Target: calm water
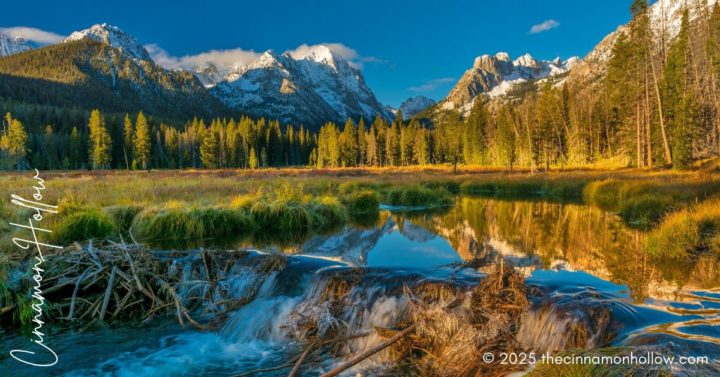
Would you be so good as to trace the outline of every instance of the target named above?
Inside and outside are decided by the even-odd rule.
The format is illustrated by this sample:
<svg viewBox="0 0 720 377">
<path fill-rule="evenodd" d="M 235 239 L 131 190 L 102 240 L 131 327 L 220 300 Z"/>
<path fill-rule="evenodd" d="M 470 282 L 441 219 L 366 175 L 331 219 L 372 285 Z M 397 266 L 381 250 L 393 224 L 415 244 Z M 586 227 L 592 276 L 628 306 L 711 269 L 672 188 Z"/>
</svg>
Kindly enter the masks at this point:
<svg viewBox="0 0 720 377">
<path fill-rule="evenodd" d="M 527 317 L 518 336 L 525 345 L 537 349 L 562 349 L 566 340 L 560 335 L 564 321 L 602 311 L 609 313 L 610 318 L 603 333 L 610 337 L 608 345 L 591 338 L 588 347 L 603 345 L 649 347 L 674 355 L 709 356 L 713 361 L 720 356 L 720 277 L 718 259 L 708 256 L 684 263 L 664 263 L 651 260 L 642 250 L 645 234 L 625 227 L 616 216 L 585 205 L 462 197 L 457 199 L 455 206 L 438 213 L 382 211 L 375 224 L 349 225 L 330 234 L 312 237 L 302 242 L 272 246 L 241 242 L 237 247 L 253 247 L 262 252 L 282 252 L 293 255 L 291 264 L 281 275 L 264 277 L 262 292 L 255 300 L 232 315 L 217 333 L 201 333 L 181 328 L 170 320 L 137 328 L 124 327 L 81 333 L 58 331 L 50 335 L 50 342 L 60 354 L 61 360 L 53 375 L 80 376 L 225 376 L 270 365 L 278 365 L 299 352 L 297 344 L 289 339 L 286 326 L 295 311 L 312 301 L 313 291 L 318 285 L 316 276 L 323 271 L 351 271 L 356 267 L 366 267 L 362 297 L 357 304 L 365 310 L 363 316 L 348 310 L 347 317 L 352 325 L 360 329 L 393 325 L 399 301 L 388 287 L 396 281 L 419 281 L 425 279 L 446 279 L 454 284 L 471 284 L 482 276 L 482 271 L 457 267 L 464 261 L 481 258 L 497 262 L 502 259 L 522 272 L 531 286 L 536 287 L 558 315 Z M 37 375 L 35 370 L 21 368 L 4 354 L 0 356 L 0 375 Z M 11 347 L 26 340 L 16 334 L 3 334 L 3 348 Z M 328 360 L 323 370 L 337 364 L 339 360 Z M 313 370 L 307 375 L 317 375 L 322 370 Z M 2 374 L 12 367 L 12 374 Z M 276 375 L 287 375 L 287 369 Z"/>
</svg>

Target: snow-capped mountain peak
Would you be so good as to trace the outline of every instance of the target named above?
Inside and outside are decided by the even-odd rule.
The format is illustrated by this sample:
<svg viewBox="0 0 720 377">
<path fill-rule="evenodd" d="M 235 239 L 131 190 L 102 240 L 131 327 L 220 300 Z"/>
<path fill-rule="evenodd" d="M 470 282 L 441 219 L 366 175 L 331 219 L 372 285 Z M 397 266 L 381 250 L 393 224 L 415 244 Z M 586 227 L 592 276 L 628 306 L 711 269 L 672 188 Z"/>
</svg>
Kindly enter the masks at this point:
<svg viewBox="0 0 720 377">
<path fill-rule="evenodd" d="M 329 120 L 342 122 L 349 117 L 357 119 L 360 115 L 368 120 L 379 114 L 387 118 L 392 115 L 377 100 L 365 83 L 361 73 L 329 47 L 323 45 L 311 46 L 303 45 L 297 49 L 278 55 L 271 50 L 266 51 L 254 61 L 228 74 L 210 90 L 214 94 L 229 106 L 252 115 L 267 117 L 285 122 L 302 123 L 309 125 L 319 125 Z"/>
<path fill-rule="evenodd" d="M 433 105 L 435 101 L 431 99 L 424 96 L 418 96 L 407 99 L 399 106 L 399 111 L 401 111 L 403 116 L 403 121 L 411 118 L 418 113 Z"/>
<path fill-rule="evenodd" d="M 282 57 L 278 55 L 272 50 L 267 50 L 258 58 L 253 62 L 244 67 L 241 68 L 241 71 L 245 71 L 255 69 L 269 68 L 274 67 L 278 67 L 282 66 L 281 61 Z"/>
<path fill-rule="evenodd" d="M 69 37 L 65 39 L 66 42 L 79 40 L 87 38 L 106 44 L 121 51 L 131 57 L 141 60 L 150 60 L 150 56 L 144 47 L 132 36 L 126 33 L 119 28 L 105 23 L 94 25 L 87 29 L 79 31 L 73 32 Z"/>
<path fill-rule="evenodd" d="M 508 53 L 506 52 L 498 52 L 495 56 L 496 59 L 500 61 L 510 62 L 510 57 Z"/>
<path fill-rule="evenodd" d="M 303 59 L 312 61 L 330 66 L 334 68 L 337 68 L 336 60 L 344 60 L 338 56 L 328 47 L 324 45 L 316 45 L 308 49 L 307 52 L 302 55 L 296 55 L 294 59 Z"/>
<path fill-rule="evenodd" d="M 31 49 L 31 46 L 21 37 L 14 37 L 1 33 L 0 34 L 0 57 L 7 56 L 26 51 Z"/>
<path fill-rule="evenodd" d="M 521 66 L 530 68 L 534 69 L 539 68 L 538 62 L 536 61 L 534 57 L 528 53 L 527 53 L 514 60 L 512 65 L 517 66 Z"/>
<path fill-rule="evenodd" d="M 499 97 L 504 95 L 517 85 L 532 80 L 541 80 L 566 73 L 573 66 L 580 60 L 576 56 L 563 61 L 559 58 L 552 60 L 538 60 L 529 54 L 525 54 L 511 61 L 509 55 L 503 51 L 493 55 L 482 55 L 476 58 L 472 68 L 466 71 L 462 77 L 440 106 L 445 109 L 458 108 L 465 112 L 469 110 L 475 98 L 480 95 L 485 95 L 491 97 Z"/>
</svg>

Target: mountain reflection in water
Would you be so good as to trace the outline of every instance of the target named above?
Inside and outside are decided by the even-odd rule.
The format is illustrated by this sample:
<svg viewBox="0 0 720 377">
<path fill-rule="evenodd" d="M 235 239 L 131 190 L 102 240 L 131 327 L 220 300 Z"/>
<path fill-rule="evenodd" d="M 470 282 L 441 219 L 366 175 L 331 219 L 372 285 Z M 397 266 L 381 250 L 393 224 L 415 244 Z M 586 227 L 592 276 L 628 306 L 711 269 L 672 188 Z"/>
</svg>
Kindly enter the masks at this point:
<svg viewBox="0 0 720 377">
<path fill-rule="evenodd" d="M 533 201 L 516 201 L 458 196 L 455 205 L 440 211 L 382 211 L 376 222 L 362 225 L 353 224 L 294 243 L 250 240 L 232 240 L 202 246 L 258 250 L 250 258 L 240 259 L 225 283 L 239 295 L 254 283 L 260 284 L 256 298 L 231 314 L 218 332 L 203 332 L 179 328 L 170 318 L 160 327 L 122 326 L 118 329 L 53 334 L 63 361 L 58 373 L 68 376 L 166 376 L 227 375 L 277 365 L 298 354 L 298 337 L 287 324 L 305 316 L 322 315 L 327 307 L 320 292 L 337 279 L 347 275 L 354 282 L 337 319 L 356 333 L 379 327 L 395 327 L 407 305 L 403 287 L 432 282 L 450 285 L 460 295 L 495 267 L 461 268 L 462 262 L 477 259 L 511 265 L 524 274 L 534 308 L 522 315 L 516 339 L 525 349 L 539 352 L 626 345 L 636 350 L 655 350 L 674 355 L 708 356 L 713 361 L 720 355 L 720 288 L 717 257 L 706 255 L 690 261 L 668 263 L 651 259 L 643 250 L 646 234 L 626 227 L 617 216 L 587 205 Z M 269 251 L 290 254 L 288 267 L 274 274 L 259 274 L 253 261 L 264 258 Z M 376 336 L 350 343 L 354 354 L 378 344 L 382 339 Z M 331 356 L 303 375 L 314 376 L 343 361 Z M 591 324 L 580 345 L 568 330 L 579 324 Z M 8 334 L 1 342 L 10 348 L 25 341 L 21 334 Z M 709 375 L 719 371 L 716 363 L 688 374 Z M 176 267 L 191 270 L 192 256 L 178 261 Z M 382 365 L 382 355 L 361 365 L 356 368 Z M 16 369 L 15 376 L 31 376 L 35 371 Z M 0 367 L 10 367 L 11 360 L 0 358 Z M 266 375 L 285 376 L 287 369 Z M 198 245 L 179 245 L 179 249 L 191 249 Z M 97 357 L 83 357 L 92 350 Z M 188 275 L 188 284 L 193 284 L 193 277 Z"/>
</svg>

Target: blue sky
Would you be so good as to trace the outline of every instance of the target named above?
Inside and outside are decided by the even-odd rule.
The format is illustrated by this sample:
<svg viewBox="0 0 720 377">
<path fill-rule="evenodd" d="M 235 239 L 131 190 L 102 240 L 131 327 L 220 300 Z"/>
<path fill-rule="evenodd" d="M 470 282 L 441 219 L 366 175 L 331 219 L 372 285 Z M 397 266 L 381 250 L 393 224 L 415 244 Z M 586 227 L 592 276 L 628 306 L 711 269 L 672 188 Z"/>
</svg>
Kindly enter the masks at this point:
<svg viewBox="0 0 720 377">
<path fill-rule="evenodd" d="M 527 52 L 540 59 L 565 58 L 576 55 L 584 56 L 607 34 L 629 19 L 629 0 L 594 1 L 582 0 L 428 1 L 357 0 L 313 1 L 271 0 L 259 1 L 179 1 L 163 3 L 145 0 L 116 2 L 84 1 L 67 2 L 37 0 L 6 2 L 0 15 L 0 27 L 31 27 L 63 35 L 103 22 L 118 26 L 145 44 L 156 44 L 171 58 L 197 54 L 210 50 L 238 49 L 259 52 L 270 49 L 280 52 L 305 44 L 334 43 L 342 44 L 354 61 L 361 65 L 366 81 L 381 102 L 395 106 L 410 96 L 423 95 L 436 99 L 444 97 L 477 56 L 505 50 L 513 58 Z"/>
</svg>

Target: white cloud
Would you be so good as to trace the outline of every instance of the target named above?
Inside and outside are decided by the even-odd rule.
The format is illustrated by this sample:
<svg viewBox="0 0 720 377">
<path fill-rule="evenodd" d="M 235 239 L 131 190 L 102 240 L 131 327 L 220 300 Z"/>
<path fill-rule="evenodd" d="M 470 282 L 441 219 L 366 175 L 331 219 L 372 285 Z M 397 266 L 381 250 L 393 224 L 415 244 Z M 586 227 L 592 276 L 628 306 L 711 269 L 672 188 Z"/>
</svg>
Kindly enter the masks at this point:
<svg viewBox="0 0 720 377">
<path fill-rule="evenodd" d="M 178 57 L 170 54 L 161 47 L 156 44 L 149 44 L 144 46 L 154 61 L 161 66 L 167 69 L 179 69 L 192 70 L 206 63 L 213 63 L 223 75 L 235 67 L 243 66 L 251 63 L 261 56 L 261 54 L 252 50 L 244 50 L 239 48 L 223 50 L 212 50 L 193 55 L 187 55 Z M 369 56 L 362 56 L 355 50 L 340 43 L 324 43 L 317 45 L 311 45 L 303 44 L 294 49 L 286 51 L 295 59 L 300 59 L 306 56 L 314 49 L 321 45 L 329 48 L 333 53 L 347 61 L 353 66 L 360 67 L 365 63 L 384 63 L 385 61 L 375 57 Z"/>
<path fill-rule="evenodd" d="M 545 20 L 544 22 L 532 26 L 529 32 L 531 34 L 536 34 L 544 32 L 549 30 L 554 29 L 560 26 L 559 22 L 553 19 L 548 19 L 550 20 Z"/>
<path fill-rule="evenodd" d="M 530 29 L 530 34 L 536 34 L 553 29 L 554 29 L 560 26 L 560 23 L 552 19 L 550 19 L 542 22 L 536 25 L 533 25 Z"/>
<path fill-rule="evenodd" d="M 21 37 L 28 41 L 34 42 L 40 44 L 51 44 L 58 43 L 64 40 L 65 37 L 55 33 L 46 31 L 40 29 L 29 27 L 18 26 L 16 27 L 4 27 L 0 28 L 0 32 L 14 38 Z"/>
<path fill-rule="evenodd" d="M 445 78 L 440 78 L 429 80 L 420 85 L 411 87 L 410 86 L 409 90 L 415 92 L 427 92 L 432 91 L 443 85 L 449 84 L 454 82 L 456 78 L 450 77 L 443 77 Z"/>
<path fill-rule="evenodd" d="M 228 69 L 234 66 L 240 66 L 248 64 L 257 59 L 261 54 L 251 50 L 236 49 L 220 50 L 212 50 L 194 55 L 187 55 L 179 57 L 170 55 L 166 50 L 155 44 L 149 44 L 144 46 L 154 61 L 161 66 L 168 69 L 174 69 L 178 68 L 191 70 L 206 63 L 212 63 L 220 69 Z"/>
</svg>

